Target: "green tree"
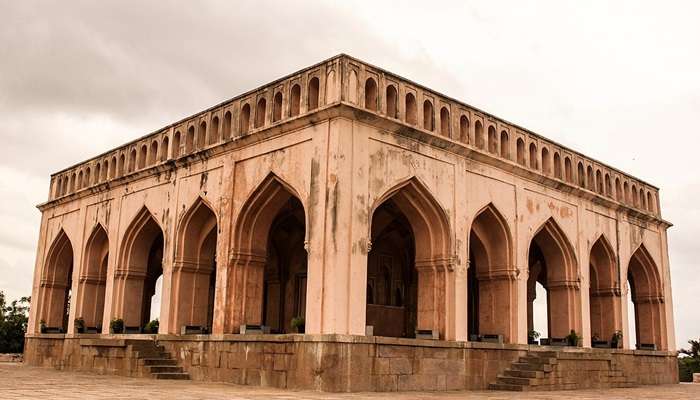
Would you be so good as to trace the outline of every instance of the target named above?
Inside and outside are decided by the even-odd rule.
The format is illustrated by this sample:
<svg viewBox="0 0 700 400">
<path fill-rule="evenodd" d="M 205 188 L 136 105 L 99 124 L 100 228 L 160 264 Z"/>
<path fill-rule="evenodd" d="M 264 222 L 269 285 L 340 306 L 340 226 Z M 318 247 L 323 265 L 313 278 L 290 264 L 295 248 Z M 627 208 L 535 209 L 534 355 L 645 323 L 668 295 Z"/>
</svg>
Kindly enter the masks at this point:
<svg viewBox="0 0 700 400">
<path fill-rule="evenodd" d="M 681 349 L 679 352 L 678 364 L 679 370 L 679 380 L 682 382 L 692 382 L 692 373 L 700 373 L 700 340 L 689 340 L 690 348 L 688 349 Z"/>
<path fill-rule="evenodd" d="M 5 294 L 0 290 L 0 353 L 22 353 L 24 346 L 24 337 L 27 327 L 30 302 L 30 297 L 23 297 L 18 300 L 14 300 L 10 305 L 7 305 Z"/>
</svg>

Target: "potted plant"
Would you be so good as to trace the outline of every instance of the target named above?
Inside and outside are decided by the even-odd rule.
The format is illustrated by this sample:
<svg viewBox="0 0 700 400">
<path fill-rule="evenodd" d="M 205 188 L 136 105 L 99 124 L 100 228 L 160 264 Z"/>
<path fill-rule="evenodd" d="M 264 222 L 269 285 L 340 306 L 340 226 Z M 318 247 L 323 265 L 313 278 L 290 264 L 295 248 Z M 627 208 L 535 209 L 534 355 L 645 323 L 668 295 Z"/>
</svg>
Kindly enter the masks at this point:
<svg viewBox="0 0 700 400">
<path fill-rule="evenodd" d="M 528 333 L 528 344 L 536 345 L 538 344 L 538 340 L 540 336 L 540 334 L 538 331 L 534 330 L 530 330 Z"/>
<path fill-rule="evenodd" d="M 304 333 L 305 331 L 305 320 L 303 316 L 298 316 L 291 319 L 291 327 L 296 330 L 297 333 Z"/>
<path fill-rule="evenodd" d="M 155 319 L 146 324 L 144 328 L 144 333 L 157 334 L 159 330 L 159 319 Z"/>
<path fill-rule="evenodd" d="M 83 318 L 81 317 L 79 317 L 74 320 L 74 326 L 77 333 L 81 334 L 85 332 L 85 322 Z"/>
<path fill-rule="evenodd" d="M 46 333 L 47 328 L 46 321 L 42 319 L 41 321 L 40 319 L 40 333 Z"/>
<path fill-rule="evenodd" d="M 581 337 L 577 335 L 576 331 L 572 329 L 568 335 L 566 337 L 567 342 L 569 346 L 575 346 L 573 347 L 579 346 L 581 339 Z"/>
<path fill-rule="evenodd" d="M 123 319 L 119 318 L 116 318 L 111 321 L 110 322 L 110 332 L 114 334 L 121 333 L 125 332 L 124 331 L 124 323 Z"/>
<path fill-rule="evenodd" d="M 611 340 L 611 348 L 621 348 L 623 343 L 623 334 L 621 330 L 618 330 L 613 333 Z"/>
</svg>

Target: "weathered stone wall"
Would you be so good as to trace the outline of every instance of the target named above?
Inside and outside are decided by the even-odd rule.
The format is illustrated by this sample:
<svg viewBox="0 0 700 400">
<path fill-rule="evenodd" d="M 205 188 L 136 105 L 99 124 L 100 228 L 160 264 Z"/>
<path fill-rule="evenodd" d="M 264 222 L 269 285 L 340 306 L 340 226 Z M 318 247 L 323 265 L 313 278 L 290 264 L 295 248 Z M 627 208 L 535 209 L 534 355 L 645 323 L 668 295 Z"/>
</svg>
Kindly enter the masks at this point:
<svg viewBox="0 0 700 400">
<path fill-rule="evenodd" d="M 195 380 L 218 381 L 246 385 L 339 392 L 375 391 L 466 390 L 486 389 L 497 376 L 527 352 L 529 346 L 460 342 L 436 341 L 338 335 L 227 335 L 222 337 L 157 335 L 157 340 Z M 89 339 L 85 335 L 62 338 L 60 334 L 27 337 L 26 363 L 32 365 L 128 376 L 143 376 L 143 372 L 129 345 L 130 340 L 118 335 Z M 630 384 L 650 384 L 677 383 L 676 356 L 667 352 L 646 352 L 622 350 L 572 349 L 563 348 L 557 370 L 562 381 L 569 379 L 571 388 L 604 387 L 615 382 L 598 378 L 608 373 L 611 363 L 615 364 Z M 153 336 L 143 335 L 143 340 L 152 340 Z"/>
</svg>

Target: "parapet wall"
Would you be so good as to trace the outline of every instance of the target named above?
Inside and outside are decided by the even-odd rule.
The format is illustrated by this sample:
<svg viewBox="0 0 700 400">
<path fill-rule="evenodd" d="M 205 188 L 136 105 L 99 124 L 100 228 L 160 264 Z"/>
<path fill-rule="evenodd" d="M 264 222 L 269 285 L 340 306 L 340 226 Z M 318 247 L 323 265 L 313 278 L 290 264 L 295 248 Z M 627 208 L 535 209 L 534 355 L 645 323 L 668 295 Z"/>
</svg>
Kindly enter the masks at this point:
<svg viewBox="0 0 700 400">
<path fill-rule="evenodd" d="M 502 372 L 532 348 L 525 345 L 506 345 L 486 343 L 454 342 L 338 335 L 227 335 L 220 337 L 195 336 L 141 335 L 140 339 L 158 341 L 195 380 L 227 382 L 246 385 L 334 392 L 383 391 L 405 391 L 484 390 Z M 144 376 L 141 367 L 130 353 L 124 335 L 94 335 L 86 336 L 38 335 L 27 337 L 25 360 L 30 365 L 129 376 Z M 578 377 L 577 388 L 607 387 L 608 383 L 597 380 L 598 372 L 613 361 L 631 384 L 666 384 L 678 382 L 676 356 L 670 352 L 569 348 L 553 348 L 563 353 L 558 368 L 564 375 Z M 132 334 L 128 340 L 135 340 Z"/>
</svg>

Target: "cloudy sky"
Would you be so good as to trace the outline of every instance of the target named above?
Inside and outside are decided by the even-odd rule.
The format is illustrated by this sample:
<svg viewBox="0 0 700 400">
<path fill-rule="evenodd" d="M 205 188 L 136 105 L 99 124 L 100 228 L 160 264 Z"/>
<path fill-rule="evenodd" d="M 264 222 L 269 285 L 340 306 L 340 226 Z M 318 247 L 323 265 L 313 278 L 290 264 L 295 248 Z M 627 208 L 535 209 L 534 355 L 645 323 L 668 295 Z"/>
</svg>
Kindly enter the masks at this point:
<svg viewBox="0 0 700 400">
<path fill-rule="evenodd" d="M 700 105 L 700 2 L 588 1 L 474 1 L 328 2 L 251 1 L 221 2 L 62 1 L 0 0 L 0 140 L 0 288 L 12 298 L 30 294 L 40 216 L 35 206 L 47 199 L 50 174 L 254 87 L 341 52 L 361 58 L 530 129 L 661 187 L 662 216 L 675 224 L 669 232 L 678 346 L 700 335 L 700 314 L 697 310 L 700 281 L 700 176 L 695 142 Z"/>
</svg>

